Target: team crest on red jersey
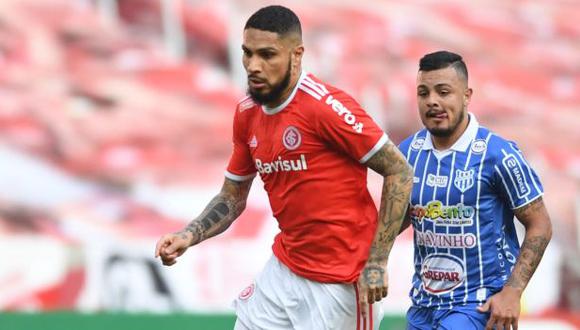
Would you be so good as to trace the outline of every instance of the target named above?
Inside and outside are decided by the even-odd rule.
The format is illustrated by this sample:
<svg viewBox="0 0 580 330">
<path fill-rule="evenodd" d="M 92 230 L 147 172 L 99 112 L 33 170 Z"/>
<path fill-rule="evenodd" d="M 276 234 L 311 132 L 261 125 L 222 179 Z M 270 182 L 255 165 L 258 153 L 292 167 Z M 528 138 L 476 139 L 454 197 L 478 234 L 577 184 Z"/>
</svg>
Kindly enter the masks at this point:
<svg viewBox="0 0 580 330">
<path fill-rule="evenodd" d="M 297 128 L 293 126 L 288 126 L 285 130 L 282 138 L 284 146 L 289 150 L 294 150 L 296 149 L 300 146 L 301 142 L 301 135 Z"/>
</svg>

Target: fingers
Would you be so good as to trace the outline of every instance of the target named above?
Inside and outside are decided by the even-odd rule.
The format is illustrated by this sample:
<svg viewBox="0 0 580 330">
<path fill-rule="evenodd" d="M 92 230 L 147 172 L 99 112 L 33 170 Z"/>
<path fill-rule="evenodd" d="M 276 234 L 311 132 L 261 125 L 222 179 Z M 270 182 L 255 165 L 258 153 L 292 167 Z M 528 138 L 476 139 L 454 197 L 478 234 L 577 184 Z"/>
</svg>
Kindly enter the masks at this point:
<svg viewBox="0 0 580 330">
<path fill-rule="evenodd" d="M 167 238 L 167 236 L 163 236 L 161 239 L 160 238 L 156 244 L 155 254 L 155 258 L 159 257 L 162 249 L 168 244 L 169 244 L 169 242 Z"/>
<path fill-rule="evenodd" d="M 184 241 L 179 239 L 175 234 L 169 234 L 164 236 L 157 242 L 155 252 L 155 257 L 161 257 L 163 265 L 170 266 L 176 263 L 176 258 L 185 252 Z"/>
<path fill-rule="evenodd" d="M 379 287 L 381 288 L 369 288 L 368 291 L 367 297 L 367 302 L 370 304 L 381 301 L 381 300 L 387 296 L 388 292 L 388 288 L 384 287 Z"/>
<path fill-rule="evenodd" d="M 368 310 L 369 310 L 368 306 L 369 306 L 365 299 L 365 301 L 364 301 L 359 302 L 360 311 L 362 316 L 362 317 L 366 319 L 368 316 Z"/>
<path fill-rule="evenodd" d="M 511 329 L 516 330 L 518 329 L 518 318 L 516 317 L 505 316 L 497 315 L 492 313 L 488 322 L 485 329 L 490 330 L 494 329 L 497 330 L 507 330 Z"/>
<path fill-rule="evenodd" d="M 518 330 L 518 319 L 517 317 L 513 319 L 511 323 L 512 329 L 514 330 Z"/>
<path fill-rule="evenodd" d="M 386 286 L 382 288 L 381 293 L 381 299 L 387 297 L 388 293 L 388 286 L 387 288 Z"/>
<path fill-rule="evenodd" d="M 162 259 L 162 261 L 165 266 L 169 266 L 173 265 L 177 262 L 175 258 L 169 258 L 165 259 Z"/>
<path fill-rule="evenodd" d="M 363 318 L 367 317 L 369 308 L 367 300 L 369 291 L 368 289 L 359 279 L 359 283 L 357 284 L 358 292 L 358 306 L 360 310 L 360 312 Z"/>
<path fill-rule="evenodd" d="M 496 316 L 492 314 L 486 325 L 486 326 L 485 330 L 493 330 L 495 325 L 496 325 L 497 321 L 498 320 L 494 317 Z"/>
<path fill-rule="evenodd" d="M 484 313 L 488 312 L 490 308 L 490 304 L 491 300 L 488 300 L 484 305 L 480 306 L 477 307 L 477 309 L 480 313 Z"/>
<path fill-rule="evenodd" d="M 169 246 L 168 246 L 164 249 L 164 253 L 167 255 L 171 255 L 177 252 L 182 246 L 181 242 L 178 240 L 173 240 Z"/>
</svg>

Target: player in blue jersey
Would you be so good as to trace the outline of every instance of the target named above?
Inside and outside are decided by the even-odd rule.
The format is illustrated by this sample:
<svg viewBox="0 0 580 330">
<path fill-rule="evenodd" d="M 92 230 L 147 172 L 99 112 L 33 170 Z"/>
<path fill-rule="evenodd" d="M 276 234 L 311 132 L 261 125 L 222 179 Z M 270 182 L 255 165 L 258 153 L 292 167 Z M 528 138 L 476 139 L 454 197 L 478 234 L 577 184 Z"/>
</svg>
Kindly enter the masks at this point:
<svg viewBox="0 0 580 330">
<path fill-rule="evenodd" d="M 474 115 L 466 111 L 473 92 L 468 85 L 468 72 L 461 56 L 445 51 L 425 55 L 420 61 L 417 83 L 417 91 L 419 111 L 424 128 L 401 143 L 400 148 L 414 169 L 414 183 L 408 217 L 401 231 L 412 224 L 414 232 L 414 257 L 415 271 L 411 292 L 412 306 L 407 313 L 408 329 L 517 329 L 521 295 L 536 268 L 551 237 L 551 222 L 542 199 L 543 188 L 536 174 L 524 158 L 516 144 L 501 137 L 480 125 Z M 514 214 L 527 230 L 520 249 L 513 220 Z"/>
</svg>

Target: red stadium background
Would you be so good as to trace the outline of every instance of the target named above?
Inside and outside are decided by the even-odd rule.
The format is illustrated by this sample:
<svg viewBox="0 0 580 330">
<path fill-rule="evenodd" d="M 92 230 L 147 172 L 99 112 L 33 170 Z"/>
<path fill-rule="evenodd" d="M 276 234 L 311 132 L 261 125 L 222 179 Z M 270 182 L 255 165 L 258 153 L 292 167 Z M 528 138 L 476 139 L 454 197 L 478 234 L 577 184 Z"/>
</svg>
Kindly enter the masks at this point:
<svg viewBox="0 0 580 330">
<path fill-rule="evenodd" d="M 246 18 L 268 1 L 131 0 L 1 0 L 0 5 L 0 243 L 3 253 L 0 263 L 0 311 L 41 313 L 64 309 L 79 312 L 232 313 L 228 302 L 256 276 L 267 257 L 277 228 L 259 179 L 253 187 L 247 210 L 228 232 L 189 251 L 179 264 L 168 269 L 152 258 L 157 237 L 179 229 L 201 210 L 220 187 L 231 148 L 231 124 L 235 103 L 245 95 L 245 76 L 241 63 L 241 35 Z M 470 109 L 482 124 L 517 142 L 539 174 L 546 189 L 545 199 L 554 223 L 554 238 L 522 301 L 524 328 L 580 329 L 580 106 L 580 2 L 572 0 L 385 1 L 300 1 L 278 1 L 294 9 L 301 18 L 305 37 L 305 69 L 353 94 L 397 143 L 420 127 L 415 100 L 415 81 L 418 59 L 425 53 L 445 48 L 462 54 L 467 63 L 474 94 Z M 402 316 L 410 303 L 406 295 L 411 283 L 412 237 L 408 231 L 397 240 L 390 267 L 391 293 L 383 304 L 388 314 Z M 376 199 L 380 191 L 378 178 L 371 174 L 368 180 Z"/>
</svg>

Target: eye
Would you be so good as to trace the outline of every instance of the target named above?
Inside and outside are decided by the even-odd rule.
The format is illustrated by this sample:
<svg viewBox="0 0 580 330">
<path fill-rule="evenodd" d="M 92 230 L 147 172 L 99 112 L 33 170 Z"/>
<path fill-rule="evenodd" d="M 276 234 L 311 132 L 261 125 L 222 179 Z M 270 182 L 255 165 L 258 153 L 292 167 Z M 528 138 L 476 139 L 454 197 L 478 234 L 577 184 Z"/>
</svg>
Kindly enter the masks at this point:
<svg viewBox="0 0 580 330">
<path fill-rule="evenodd" d="M 443 96 L 450 94 L 449 93 L 449 91 L 447 90 L 442 90 L 438 93 Z"/>
<path fill-rule="evenodd" d="M 422 90 L 420 91 L 418 91 L 417 94 L 419 97 L 425 97 L 429 94 L 426 91 Z"/>
<path fill-rule="evenodd" d="M 261 57 L 265 59 L 271 59 L 276 54 L 269 52 L 265 52 L 261 54 Z"/>
</svg>

